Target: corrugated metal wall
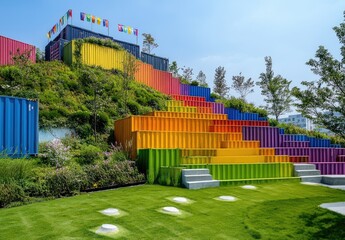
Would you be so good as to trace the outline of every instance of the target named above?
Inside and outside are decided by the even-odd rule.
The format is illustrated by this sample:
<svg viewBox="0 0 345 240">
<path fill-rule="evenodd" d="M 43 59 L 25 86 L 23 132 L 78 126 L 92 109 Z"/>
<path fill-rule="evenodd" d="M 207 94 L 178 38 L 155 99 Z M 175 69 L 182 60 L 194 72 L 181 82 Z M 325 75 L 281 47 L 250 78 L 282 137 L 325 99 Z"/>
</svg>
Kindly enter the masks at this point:
<svg viewBox="0 0 345 240">
<path fill-rule="evenodd" d="M 154 69 L 165 71 L 168 71 L 169 63 L 169 59 L 157 56 L 143 52 L 141 52 L 141 60 L 144 62 L 149 64 L 153 66 Z"/>
<path fill-rule="evenodd" d="M 38 114 L 39 110 L 37 101 L 33 101 L 21 98 L 10 97 L 4 96 L 0 96 L 0 152 L 17 157 L 23 157 L 29 155 L 38 154 Z"/>
<path fill-rule="evenodd" d="M 34 46 L 15 40 L 2 36 L 0 36 L 0 65 L 9 65 L 13 64 L 13 60 L 12 59 L 13 55 L 17 54 L 17 53 L 21 54 L 25 52 L 26 51 L 30 51 L 30 54 L 29 58 L 34 64 L 36 61 L 36 49 Z"/>
</svg>

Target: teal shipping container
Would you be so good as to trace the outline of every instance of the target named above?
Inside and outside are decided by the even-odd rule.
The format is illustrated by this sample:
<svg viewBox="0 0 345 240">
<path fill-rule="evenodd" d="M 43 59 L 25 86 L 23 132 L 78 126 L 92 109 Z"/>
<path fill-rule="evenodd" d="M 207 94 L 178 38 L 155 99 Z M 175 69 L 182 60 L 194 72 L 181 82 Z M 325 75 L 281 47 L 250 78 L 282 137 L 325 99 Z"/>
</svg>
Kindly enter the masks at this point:
<svg viewBox="0 0 345 240">
<path fill-rule="evenodd" d="M 38 137 L 39 121 L 38 114 L 39 112 L 38 101 L 21 98 L 4 96 L 0 96 L 0 157 L 25 157 L 38 154 Z"/>
</svg>

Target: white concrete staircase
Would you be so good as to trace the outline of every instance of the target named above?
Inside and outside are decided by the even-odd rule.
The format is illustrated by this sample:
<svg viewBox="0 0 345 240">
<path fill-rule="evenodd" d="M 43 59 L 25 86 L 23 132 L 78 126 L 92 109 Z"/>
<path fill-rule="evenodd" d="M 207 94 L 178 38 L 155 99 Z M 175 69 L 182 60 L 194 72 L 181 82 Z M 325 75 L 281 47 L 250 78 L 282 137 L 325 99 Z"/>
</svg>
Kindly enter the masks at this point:
<svg viewBox="0 0 345 240">
<path fill-rule="evenodd" d="M 218 180 L 213 180 L 212 177 L 209 172 L 209 169 L 183 169 L 182 172 L 182 185 L 187 188 L 190 189 L 197 189 L 213 187 L 219 187 L 220 183 Z"/>
<path fill-rule="evenodd" d="M 296 176 L 300 177 L 302 182 L 306 182 L 321 183 L 322 179 L 322 175 L 320 175 L 320 170 L 317 170 L 314 164 L 294 164 L 295 173 L 295 177 Z"/>
</svg>

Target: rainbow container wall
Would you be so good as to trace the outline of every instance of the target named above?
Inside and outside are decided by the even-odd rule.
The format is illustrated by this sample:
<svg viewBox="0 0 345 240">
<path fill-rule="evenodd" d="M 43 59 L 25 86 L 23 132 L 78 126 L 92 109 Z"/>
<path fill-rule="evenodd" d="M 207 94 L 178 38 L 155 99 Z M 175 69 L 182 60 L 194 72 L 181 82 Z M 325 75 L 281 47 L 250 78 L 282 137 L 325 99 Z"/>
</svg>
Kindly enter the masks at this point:
<svg viewBox="0 0 345 240">
<path fill-rule="evenodd" d="M 36 62 L 36 48 L 33 46 L 19 41 L 2 36 L 0 36 L 0 65 L 11 65 L 14 63 L 12 59 L 12 55 L 17 53 L 21 54 L 27 51 L 31 51 L 30 52 L 29 60 L 34 63 Z"/>
<path fill-rule="evenodd" d="M 34 155 L 38 154 L 38 102 L 20 98 L 0 96 L 0 152 L 13 157 L 24 157 L 30 155 Z"/>
</svg>

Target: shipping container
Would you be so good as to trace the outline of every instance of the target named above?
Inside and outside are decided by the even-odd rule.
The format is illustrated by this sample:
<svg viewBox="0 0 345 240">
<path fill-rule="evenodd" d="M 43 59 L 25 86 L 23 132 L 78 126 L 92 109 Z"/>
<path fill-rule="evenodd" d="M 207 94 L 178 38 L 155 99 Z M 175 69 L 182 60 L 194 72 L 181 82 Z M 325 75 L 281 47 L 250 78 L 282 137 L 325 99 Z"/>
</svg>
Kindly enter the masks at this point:
<svg viewBox="0 0 345 240">
<path fill-rule="evenodd" d="M 341 162 L 337 162 L 327 163 L 322 162 L 320 163 L 312 163 L 316 165 L 316 169 L 320 170 L 322 176 L 323 175 L 344 175 L 345 173 L 345 163 Z"/>
<path fill-rule="evenodd" d="M 334 156 L 334 152 L 332 148 L 309 148 L 309 162 L 334 162 L 336 161 L 336 157 Z"/>
<path fill-rule="evenodd" d="M 215 114 L 191 113 L 187 113 L 175 112 L 159 111 L 155 111 L 153 112 L 148 113 L 145 115 L 151 116 L 162 117 L 181 118 L 191 118 L 202 119 L 219 120 L 223 120 L 223 121 L 227 119 L 227 116 L 224 114 Z"/>
<path fill-rule="evenodd" d="M 245 140 L 255 140 L 260 141 L 260 147 L 272 148 L 273 147 L 280 147 L 279 128 L 273 127 L 255 127 L 245 126 L 242 128 L 243 138 Z M 279 155 L 287 155 L 285 154 L 276 154 Z"/>
<path fill-rule="evenodd" d="M 53 41 L 51 45 L 46 45 L 50 47 L 45 49 L 45 50 L 49 52 L 46 55 L 46 60 L 48 61 L 59 60 L 63 60 L 63 49 L 64 47 L 69 41 L 62 39 L 59 40 L 54 42 Z M 47 58 L 48 56 L 48 60 Z"/>
<path fill-rule="evenodd" d="M 180 84 L 180 94 L 184 96 L 189 96 L 190 94 L 190 87 L 192 87 L 188 84 Z"/>
<path fill-rule="evenodd" d="M 223 148 L 259 148 L 260 146 L 260 141 L 222 141 L 220 147 Z"/>
<path fill-rule="evenodd" d="M 199 165 L 195 164 L 185 165 L 180 165 L 191 169 L 202 168 L 208 168 L 211 174 L 215 180 L 221 180 L 244 179 L 248 179 L 271 178 L 279 178 L 294 177 L 294 168 L 292 163 L 255 163 L 253 164 L 217 164 Z"/>
<path fill-rule="evenodd" d="M 180 149 L 139 149 L 138 152 L 138 164 L 140 171 L 145 173 L 149 184 L 157 183 L 160 172 L 160 168 L 163 166 L 180 166 Z"/>
<path fill-rule="evenodd" d="M 21 98 L 2 96 L 0 96 L 0 152 L 13 157 L 24 157 L 30 155 L 34 155 L 38 154 L 38 111 L 39 113 L 38 101 L 29 100 Z"/>
<path fill-rule="evenodd" d="M 310 148 L 293 148 L 285 147 L 287 148 L 280 147 L 275 148 L 276 152 L 274 153 L 277 155 L 281 155 L 298 156 L 309 156 L 310 154 Z"/>
<path fill-rule="evenodd" d="M 310 147 L 310 142 L 308 141 L 284 141 L 282 142 L 281 143 L 281 147 L 299 147 L 297 148 L 302 147 Z"/>
<path fill-rule="evenodd" d="M 193 101 L 202 102 L 206 102 L 206 99 L 203 97 L 188 96 L 186 95 L 172 95 L 172 97 L 174 100 L 185 101 Z M 188 86 L 190 85 L 181 84 L 181 86 L 185 86 L 180 88 L 183 88 L 186 86 Z"/>
<path fill-rule="evenodd" d="M 207 100 L 205 101 L 210 101 L 211 97 L 210 98 L 211 91 L 210 93 L 210 88 L 203 87 L 197 86 L 192 86 L 192 84 L 189 88 L 189 93 L 188 95 L 192 96 L 203 97 Z"/>
<path fill-rule="evenodd" d="M 169 63 L 169 59 L 161 57 L 143 52 L 141 52 L 141 61 L 142 61 L 153 66 L 153 68 L 159 70 L 164 71 L 168 71 Z"/>
<path fill-rule="evenodd" d="M 32 63 L 36 63 L 36 48 L 32 45 L 8 38 L 0 35 L 0 66 L 3 65 L 10 65 L 14 64 L 13 57 L 14 56 L 19 54 L 28 53 L 29 59 Z"/>
</svg>

